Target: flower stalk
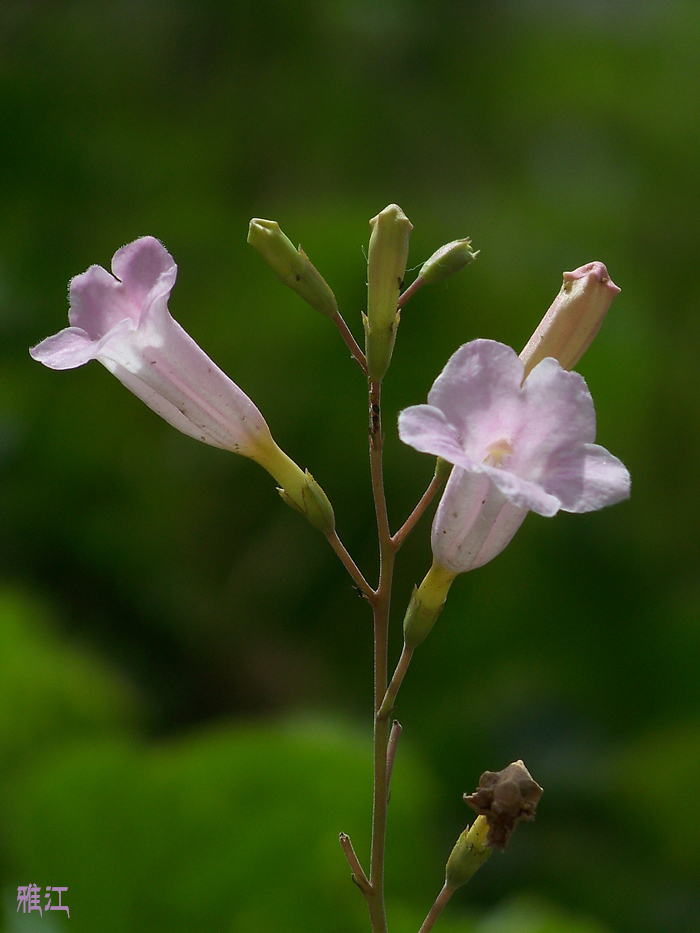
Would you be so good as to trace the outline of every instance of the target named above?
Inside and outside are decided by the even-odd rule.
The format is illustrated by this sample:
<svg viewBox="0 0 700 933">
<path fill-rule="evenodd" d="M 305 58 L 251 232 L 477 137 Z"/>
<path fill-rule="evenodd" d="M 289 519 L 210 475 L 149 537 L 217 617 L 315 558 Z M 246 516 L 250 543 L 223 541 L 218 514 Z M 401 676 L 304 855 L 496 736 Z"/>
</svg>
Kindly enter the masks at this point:
<svg viewBox="0 0 700 933">
<path fill-rule="evenodd" d="M 368 901 L 373 933 L 386 933 L 386 916 L 384 900 L 384 879 L 386 832 L 389 790 L 388 746 L 389 740 L 389 713 L 382 712 L 382 703 L 387 690 L 388 672 L 388 632 L 394 556 L 388 517 L 383 476 L 383 443 L 381 421 L 381 382 L 369 379 L 369 438 L 370 468 L 379 546 L 380 570 L 374 605 L 374 779 L 370 876 L 371 892 Z"/>
</svg>

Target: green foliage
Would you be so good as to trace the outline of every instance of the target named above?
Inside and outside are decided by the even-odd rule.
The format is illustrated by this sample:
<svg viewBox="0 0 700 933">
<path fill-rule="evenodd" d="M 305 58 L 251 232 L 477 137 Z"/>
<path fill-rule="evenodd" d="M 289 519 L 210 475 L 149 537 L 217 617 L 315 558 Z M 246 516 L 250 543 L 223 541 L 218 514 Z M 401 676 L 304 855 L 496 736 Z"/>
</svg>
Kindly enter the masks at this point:
<svg viewBox="0 0 700 933">
<path fill-rule="evenodd" d="M 311 916 L 338 931 L 362 930 L 366 911 L 349 880 L 349 871 L 338 847 L 336 825 L 354 830 L 359 852 L 366 850 L 366 806 L 370 799 L 369 740 L 329 724 L 311 722 L 264 727 L 225 727 L 147 748 L 140 743 L 113 740 L 68 744 L 58 752 L 45 755 L 40 768 L 24 772 L 6 786 L 2 813 L 7 842 L 13 854 L 13 876 L 38 877 L 68 886 L 72 903 L 71 930 L 147 931 L 155 928 L 190 931 L 201 925 L 223 930 L 292 931 L 305 928 L 303 918 Z M 420 773 L 406 761 L 403 779 L 396 784 L 398 834 L 393 843 L 401 854 L 418 828 L 424 840 L 429 833 L 418 805 L 424 804 L 426 785 Z M 422 887 L 416 860 L 399 855 L 393 881 Z"/>
</svg>

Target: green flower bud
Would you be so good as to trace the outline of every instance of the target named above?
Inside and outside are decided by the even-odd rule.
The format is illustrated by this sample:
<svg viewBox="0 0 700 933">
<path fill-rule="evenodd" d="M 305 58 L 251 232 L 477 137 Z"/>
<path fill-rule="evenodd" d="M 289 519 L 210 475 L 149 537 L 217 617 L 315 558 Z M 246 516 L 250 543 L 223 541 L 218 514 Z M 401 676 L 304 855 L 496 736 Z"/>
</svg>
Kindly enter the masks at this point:
<svg viewBox="0 0 700 933">
<path fill-rule="evenodd" d="M 459 837 L 451 853 L 446 866 L 445 884 L 447 888 L 454 890 L 467 883 L 475 873 L 487 860 L 493 851 L 493 847 L 487 844 L 489 825 L 485 817 L 480 815 Z"/>
<path fill-rule="evenodd" d="M 278 492 L 285 503 L 303 515 L 313 527 L 328 535 L 335 529 L 335 522 L 333 508 L 324 491 L 308 471 L 304 471 L 272 441 L 272 444 L 257 452 L 253 459 L 269 472 L 279 484 Z"/>
<path fill-rule="evenodd" d="M 255 218 L 250 221 L 247 242 L 254 247 L 282 281 L 304 299 L 312 307 L 327 317 L 332 318 L 338 313 L 337 302 L 331 289 L 300 247 L 297 249 L 281 230 L 277 222 Z"/>
<path fill-rule="evenodd" d="M 368 309 L 364 321 L 366 336 L 366 351 L 369 376 L 374 381 L 381 381 L 389 365 L 399 322 L 398 301 L 407 262 L 409 236 L 413 226 L 400 207 L 392 203 L 370 221 L 372 232 L 370 238 L 368 256 Z"/>
<path fill-rule="evenodd" d="M 434 284 L 461 270 L 475 259 L 480 251 L 472 252 L 471 247 L 471 238 L 465 238 L 448 243 L 439 248 L 423 265 L 418 275 L 423 284 Z"/>
<path fill-rule="evenodd" d="M 287 489 L 278 488 L 278 492 L 285 503 L 299 512 L 309 521 L 312 526 L 327 535 L 335 529 L 334 513 L 331 504 L 322 488 L 307 470 L 304 474 L 304 481 L 298 489 L 293 489 L 291 494 Z"/>
<path fill-rule="evenodd" d="M 456 574 L 441 567 L 434 562 L 420 586 L 414 589 L 403 623 L 404 641 L 407 648 L 414 648 L 426 638 L 445 604 L 448 592 Z"/>
</svg>

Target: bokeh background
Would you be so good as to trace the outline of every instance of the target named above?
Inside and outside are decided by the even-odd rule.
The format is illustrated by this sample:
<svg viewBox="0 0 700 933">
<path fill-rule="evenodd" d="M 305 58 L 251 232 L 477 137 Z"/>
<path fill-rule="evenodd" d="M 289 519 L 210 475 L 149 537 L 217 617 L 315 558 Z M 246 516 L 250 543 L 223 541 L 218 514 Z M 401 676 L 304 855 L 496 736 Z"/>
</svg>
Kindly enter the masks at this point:
<svg viewBox="0 0 700 933">
<path fill-rule="evenodd" d="M 398 201 L 414 223 L 409 265 L 418 265 L 447 240 L 471 234 L 482 255 L 460 277 L 417 294 L 405 311 L 385 394 L 386 468 L 390 514 L 397 528 L 429 480 L 433 463 L 396 440 L 397 410 L 420 401 L 456 346 L 479 335 L 522 347 L 559 288 L 562 271 L 601 258 L 623 290 L 580 368 L 597 402 L 600 442 L 630 466 L 632 501 L 591 515 L 530 516 L 509 549 L 486 567 L 459 579 L 437 627 L 415 657 L 396 712 L 404 726 L 391 801 L 387 894 L 391 933 L 415 932 L 440 886 L 446 855 L 470 816 L 460 799 L 482 773 L 522 757 L 545 790 L 536 824 L 520 826 L 506 855 L 497 855 L 452 902 L 436 928 L 448 933 L 689 933 L 698 929 L 700 849 L 699 403 L 700 11 L 696 2 L 616 0 L 430 0 L 245 0 L 1 0 L 0 7 L 0 812 L 1 921 L 9 931 L 365 931 L 369 925 L 336 840 L 343 829 L 367 862 L 370 799 L 371 641 L 369 614 L 323 539 L 282 504 L 269 477 L 251 463 L 176 434 L 96 363 L 69 373 L 54 373 L 31 361 L 26 348 L 66 325 L 66 282 L 141 234 L 157 235 L 180 264 L 171 312 L 260 406 L 281 446 L 318 478 L 335 504 L 340 534 L 370 579 L 376 574 L 376 547 L 369 494 L 363 380 L 333 328 L 279 283 L 245 242 L 250 216 L 273 217 L 324 273 L 359 338 L 369 217 Z M 395 591 L 393 657 L 405 602 L 430 563 L 426 519 L 400 554 Z M 16 887 L 66 885 L 71 917 L 16 914 Z"/>
</svg>

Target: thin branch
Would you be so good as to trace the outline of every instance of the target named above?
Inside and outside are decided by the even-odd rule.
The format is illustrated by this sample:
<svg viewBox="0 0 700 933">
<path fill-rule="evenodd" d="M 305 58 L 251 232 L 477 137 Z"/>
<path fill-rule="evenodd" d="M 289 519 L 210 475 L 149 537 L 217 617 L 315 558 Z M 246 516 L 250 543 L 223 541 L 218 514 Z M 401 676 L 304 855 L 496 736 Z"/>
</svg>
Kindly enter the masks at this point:
<svg viewBox="0 0 700 933">
<path fill-rule="evenodd" d="M 366 377 L 368 374 L 365 355 L 357 343 L 346 323 L 337 310 L 331 319 L 336 325 L 344 341 L 350 350 L 353 357 L 357 362 Z"/>
<path fill-rule="evenodd" d="M 376 594 L 359 569 L 338 536 L 336 531 L 334 530 L 326 535 L 331 546 L 336 553 L 355 583 L 370 602 L 373 602 Z"/>
<path fill-rule="evenodd" d="M 445 884 L 435 901 L 420 929 L 418 933 L 429 933 L 454 891 L 454 888 L 450 888 Z"/>
<path fill-rule="evenodd" d="M 442 484 L 444 478 L 436 473 L 433 477 L 429 485 L 413 511 L 403 525 L 392 538 L 392 544 L 395 550 L 399 549 L 406 538 L 411 532 L 424 513 Z"/>
<path fill-rule="evenodd" d="M 414 281 L 400 296 L 398 300 L 398 308 L 402 309 L 405 304 L 412 295 L 423 285 L 423 281 L 419 276 Z"/>
<path fill-rule="evenodd" d="M 382 701 L 378 715 L 381 717 L 388 717 L 393 709 L 395 700 L 411 660 L 414 648 L 404 645 L 402 652 L 390 684 Z"/>
<path fill-rule="evenodd" d="M 352 872 L 352 876 L 354 881 L 366 896 L 371 890 L 371 886 L 355 852 L 350 837 L 346 834 L 341 832 L 339 836 L 339 841 Z"/>
</svg>

